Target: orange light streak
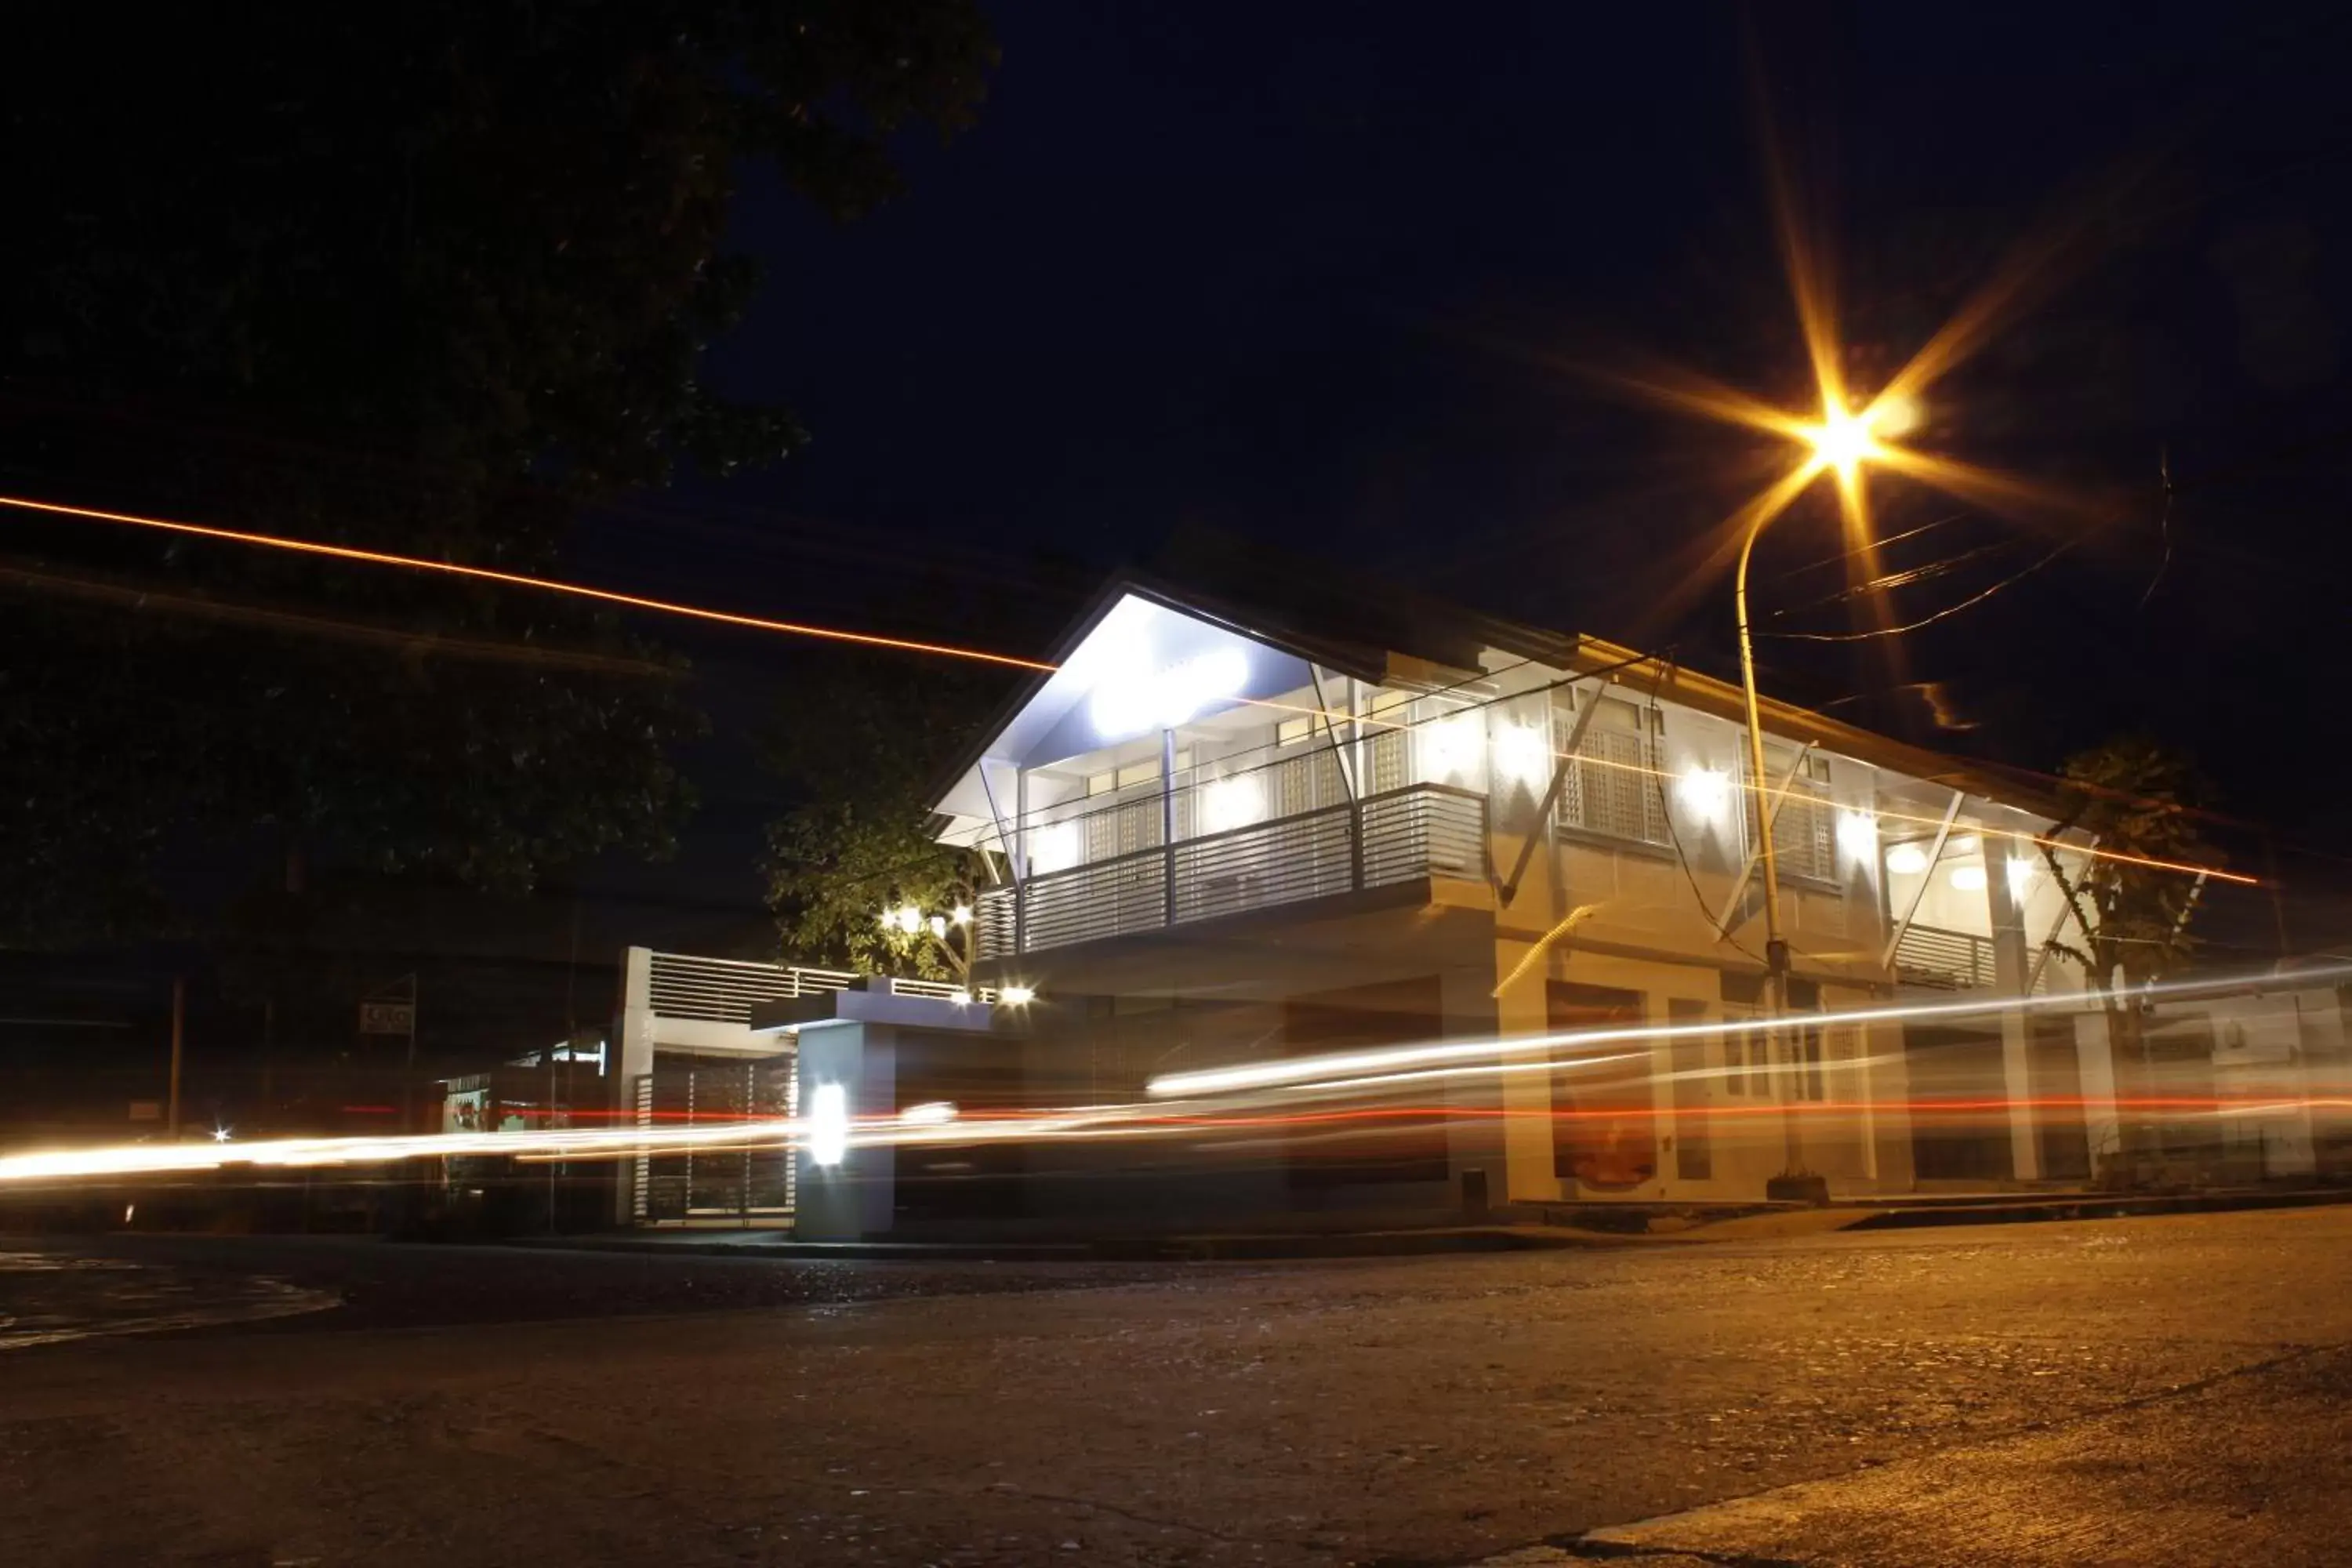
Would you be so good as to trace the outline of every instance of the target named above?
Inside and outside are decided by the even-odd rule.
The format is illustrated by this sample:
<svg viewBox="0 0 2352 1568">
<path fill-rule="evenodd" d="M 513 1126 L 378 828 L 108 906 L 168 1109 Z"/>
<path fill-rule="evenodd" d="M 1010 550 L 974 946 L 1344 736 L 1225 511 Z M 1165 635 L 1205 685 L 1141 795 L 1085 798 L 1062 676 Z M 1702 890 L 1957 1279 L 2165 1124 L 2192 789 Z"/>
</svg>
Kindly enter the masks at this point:
<svg viewBox="0 0 2352 1568">
<path fill-rule="evenodd" d="M 1061 668 L 1050 663 L 961 647 L 743 615 L 488 568 L 0 494 L 0 506 L 144 528 L 252 546 L 485 581 L 716 623 L 850 644 L 942 656 L 1051 674 Z M 1817 457 L 1801 463 L 1727 520 L 1722 542 L 1708 563 L 1711 570 L 1727 560 L 1761 512 L 1767 521 L 1787 509 L 1826 465 Z M 1447 718 L 1400 721 L 1264 699 L 1242 699 L 1248 705 L 1316 717 L 1335 727 L 1340 721 L 1400 731 Z M 2004 482 L 2027 492 L 2031 487 L 1950 460 L 1885 447 L 1891 466 L 1899 460 L 1937 476 L 1956 476 L 1971 483 Z M 2160 861 L 2069 845 L 2058 846 L 2079 853 L 2252 886 L 2260 879 L 2205 866 Z M 1586 757 L 1586 763 L 1632 768 L 1666 778 L 1662 771 Z M 1984 833 L 2039 843 L 2046 841 L 2010 830 L 1985 828 Z M 1931 819 L 1881 812 L 1882 816 L 1932 824 Z"/>
<path fill-rule="evenodd" d="M 240 544 L 484 581 L 714 623 L 860 646 L 889 648 L 1049 673 L 1058 667 L 1031 659 L 961 647 L 743 615 L 499 570 L 292 538 L 1 495 L 1 507 L 133 526 Z"/>
</svg>

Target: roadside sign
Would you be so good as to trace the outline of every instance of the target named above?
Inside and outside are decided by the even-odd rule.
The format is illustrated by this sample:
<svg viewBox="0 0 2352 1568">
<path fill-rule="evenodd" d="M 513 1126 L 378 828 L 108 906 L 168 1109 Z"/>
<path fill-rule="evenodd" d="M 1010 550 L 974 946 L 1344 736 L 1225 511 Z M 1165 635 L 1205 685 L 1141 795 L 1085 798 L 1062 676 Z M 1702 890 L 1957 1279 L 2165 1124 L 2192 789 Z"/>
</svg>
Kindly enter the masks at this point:
<svg viewBox="0 0 2352 1568">
<path fill-rule="evenodd" d="M 408 1036 L 414 1032 L 415 1004 L 410 1002 L 362 1002 L 360 1009 L 360 1032 L 368 1034 Z"/>
</svg>

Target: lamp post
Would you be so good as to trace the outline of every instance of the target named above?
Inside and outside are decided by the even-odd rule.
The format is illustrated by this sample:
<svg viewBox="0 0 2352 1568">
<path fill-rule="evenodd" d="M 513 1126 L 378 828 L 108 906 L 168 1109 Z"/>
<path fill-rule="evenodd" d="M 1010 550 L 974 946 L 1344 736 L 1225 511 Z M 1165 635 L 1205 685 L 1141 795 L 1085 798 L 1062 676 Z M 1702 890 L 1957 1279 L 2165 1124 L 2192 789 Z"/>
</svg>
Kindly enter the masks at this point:
<svg viewBox="0 0 2352 1568">
<path fill-rule="evenodd" d="M 1782 925 L 1776 848 L 1766 782 L 1767 776 L 1748 587 L 1752 552 L 1764 529 L 1785 509 L 1759 507 L 1743 537 L 1735 576 L 1735 606 L 1748 752 L 1750 817 L 1757 838 L 1764 896 L 1767 975 L 1765 1001 L 1767 1050 L 1777 1057 L 1789 1002 L 1790 957 Z M 1825 397 L 1823 422 L 1801 429 L 1813 450 L 1800 482 L 1826 468 L 1835 469 L 1841 485 L 1852 492 L 1858 484 L 1860 464 L 1879 449 L 1872 433 L 1877 408 L 1858 416 L 1845 410 L 1835 397 Z M 1802 1174 L 1802 1141 L 1793 1110 L 1784 1110 L 1783 1121 L 1788 1177 Z"/>
</svg>

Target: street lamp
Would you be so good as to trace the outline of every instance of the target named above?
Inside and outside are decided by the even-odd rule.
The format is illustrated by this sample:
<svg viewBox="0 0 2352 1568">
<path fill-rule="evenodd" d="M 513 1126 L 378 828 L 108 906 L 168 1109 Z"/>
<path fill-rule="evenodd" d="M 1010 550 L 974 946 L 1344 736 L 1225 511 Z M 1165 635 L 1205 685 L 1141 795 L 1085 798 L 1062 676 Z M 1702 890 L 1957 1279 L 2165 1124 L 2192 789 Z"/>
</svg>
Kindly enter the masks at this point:
<svg viewBox="0 0 2352 1568">
<path fill-rule="evenodd" d="M 1788 1012 L 1790 958 L 1782 926 L 1776 847 L 1773 838 L 1748 598 L 1748 575 L 1755 544 L 1767 526 L 1786 510 L 1788 502 L 1824 469 L 1833 471 L 1852 510 L 1858 510 L 1860 471 L 1864 462 L 1888 455 L 1876 437 L 1883 427 L 1891 434 L 1916 422 L 1916 407 L 1901 396 L 1884 397 L 1857 416 L 1836 391 L 1824 389 L 1823 416 L 1818 424 L 1793 424 L 1789 432 L 1811 448 L 1810 456 L 1779 489 L 1778 503 L 1755 506 L 1742 540 L 1735 577 L 1735 607 L 1748 750 L 1750 816 L 1756 837 L 1764 894 L 1767 967 L 1766 1017 L 1768 1037 L 1778 1043 L 1780 1021 Z M 1791 1175 L 1801 1167 L 1801 1141 L 1792 1114 L 1784 1119 Z"/>
</svg>

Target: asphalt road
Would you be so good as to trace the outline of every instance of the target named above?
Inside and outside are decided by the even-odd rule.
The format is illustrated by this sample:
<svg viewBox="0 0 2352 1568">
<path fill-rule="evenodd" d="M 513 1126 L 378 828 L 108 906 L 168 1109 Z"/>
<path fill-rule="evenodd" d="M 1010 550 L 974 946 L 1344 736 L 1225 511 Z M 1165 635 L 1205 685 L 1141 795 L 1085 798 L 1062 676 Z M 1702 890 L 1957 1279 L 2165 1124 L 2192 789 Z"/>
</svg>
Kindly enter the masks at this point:
<svg viewBox="0 0 2352 1568">
<path fill-rule="evenodd" d="M 1235 1268 L 866 1265 L 377 1248 L 226 1244 L 211 1261 L 319 1290 L 341 1268 L 374 1281 L 352 1307 L 192 1334 L 103 1339 L 0 1352 L 1 1563 L 837 1563 L 1436 1564 L 1486 1561 L 1929 1563 L 2342 1563 L 2352 1550 L 2352 1210 L 2343 1208 L 1575 1251 Z M 649 1316 L 693 1291 L 660 1289 L 665 1268 L 705 1281 L 725 1308 Z M 474 1306 L 435 1311 L 436 1277 Z"/>
</svg>

